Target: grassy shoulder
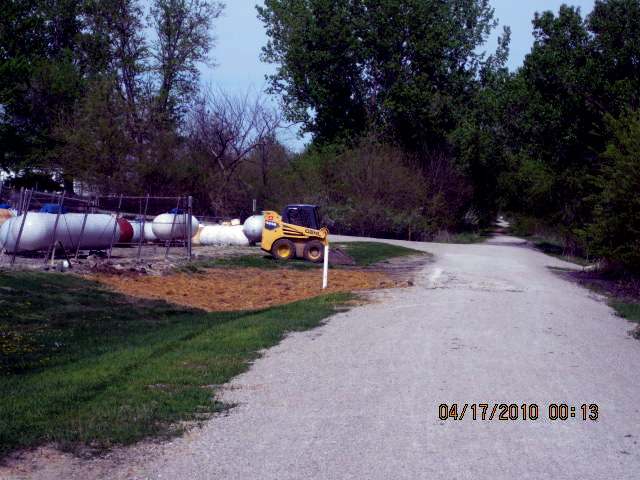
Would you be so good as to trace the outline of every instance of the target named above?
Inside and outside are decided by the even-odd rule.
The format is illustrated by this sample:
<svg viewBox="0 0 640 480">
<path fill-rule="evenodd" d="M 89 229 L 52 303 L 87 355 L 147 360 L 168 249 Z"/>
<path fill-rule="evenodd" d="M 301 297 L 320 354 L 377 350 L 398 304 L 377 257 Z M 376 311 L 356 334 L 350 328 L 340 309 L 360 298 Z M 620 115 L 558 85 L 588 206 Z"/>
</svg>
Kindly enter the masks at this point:
<svg viewBox="0 0 640 480">
<path fill-rule="evenodd" d="M 582 266 L 587 266 L 592 263 L 585 257 L 564 254 L 564 249 L 561 243 L 552 237 L 551 238 L 536 236 L 522 236 L 526 239 L 537 249 L 546 254 L 567 262 Z"/>
<path fill-rule="evenodd" d="M 4 307 L 0 313 L 0 458 L 13 450 L 53 442 L 66 449 L 101 449 L 120 444 L 128 444 L 149 436 L 172 435 L 180 431 L 185 422 L 201 420 L 222 407 L 214 398 L 215 388 L 245 370 L 260 350 L 277 344 L 287 332 L 313 328 L 352 298 L 349 294 L 329 295 L 256 312 L 207 313 L 174 306 L 163 302 L 134 299 L 104 290 L 95 284 L 70 275 L 27 273 L 0 274 L 0 300 Z"/>
<path fill-rule="evenodd" d="M 391 260 L 395 258 L 420 255 L 430 255 L 426 252 L 380 242 L 340 242 L 332 244 L 333 247 L 340 248 L 353 258 L 357 266 L 364 267 L 370 266 L 374 264 Z"/>
<path fill-rule="evenodd" d="M 640 340 L 640 278 L 636 275 L 622 274 L 618 272 L 594 271 L 589 272 L 585 271 L 581 272 L 565 270 L 566 269 L 552 269 L 572 280 L 576 281 L 581 285 L 608 298 L 608 303 L 616 312 L 621 317 L 638 324 L 632 335 Z"/>
<path fill-rule="evenodd" d="M 610 301 L 610 304 L 616 311 L 620 316 L 629 320 L 630 321 L 640 324 L 640 302 L 626 301 L 622 299 L 615 299 Z"/>
<path fill-rule="evenodd" d="M 562 236 L 558 228 L 549 225 L 537 219 L 528 217 L 514 216 L 510 221 L 509 234 L 528 240 L 531 245 L 540 251 L 555 258 L 582 266 L 586 266 L 592 263 L 587 257 L 569 253 L 565 247 Z"/>
<path fill-rule="evenodd" d="M 181 272 L 194 273 L 211 268 L 250 268 L 273 269 L 281 268 L 302 270 L 307 269 L 320 268 L 322 264 L 316 264 L 299 259 L 280 261 L 261 251 L 259 254 L 238 256 L 226 258 L 212 259 L 197 259 L 176 269 Z M 331 244 L 331 248 L 339 248 L 352 257 L 356 267 L 365 267 L 396 258 L 418 255 L 430 255 L 425 252 L 380 242 L 339 242 Z"/>
<path fill-rule="evenodd" d="M 454 244 L 472 244 L 481 243 L 491 238 L 491 231 L 488 229 L 484 229 L 479 231 L 470 231 L 454 233 L 442 232 L 434 237 L 433 242 L 437 243 Z"/>
</svg>

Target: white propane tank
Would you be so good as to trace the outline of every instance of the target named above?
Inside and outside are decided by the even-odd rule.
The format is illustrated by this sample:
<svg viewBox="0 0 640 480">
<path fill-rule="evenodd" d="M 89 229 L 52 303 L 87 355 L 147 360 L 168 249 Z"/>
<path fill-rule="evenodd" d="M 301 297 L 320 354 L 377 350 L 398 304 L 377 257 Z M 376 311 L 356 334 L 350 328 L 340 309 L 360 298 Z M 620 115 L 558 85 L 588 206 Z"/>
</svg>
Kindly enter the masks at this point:
<svg viewBox="0 0 640 480">
<path fill-rule="evenodd" d="M 56 215 L 46 213 L 34 212 L 28 212 L 25 220 L 23 229 L 18 247 L 19 251 L 35 251 L 48 248 L 52 239 L 53 228 L 55 221 Z M 2 225 L 2 233 L 3 247 L 8 253 L 13 253 L 16 248 L 16 244 L 24 216 L 20 215 L 9 220 Z"/>
<path fill-rule="evenodd" d="M 133 235 L 130 242 L 134 244 L 139 243 L 141 237 L 142 229 L 142 222 L 139 220 L 130 220 L 129 222 L 131 225 L 133 229 Z"/>
<path fill-rule="evenodd" d="M 241 246 L 249 246 L 250 243 L 248 238 L 246 236 L 243 231 L 243 225 L 238 225 L 233 227 L 232 226 L 233 236 L 233 241 L 232 245 Z"/>
<path fill-rule="evenodd" d="M 191 241 L 193 246 L 194 245 L 201 245 L 201 241 L 200 237 L 202 232 L 204 228 L 204 225 L 200 224 L 197 230 L 193 236 Z"/>
<path fill-rule="evenodd" d="M 264 215 L 255 215 L 248 218 L 245 222 L 243 226 L 243 232 L 250 242 L 260 242 L 262 237 L 262 232 L 264 224 Z"/>
<path fill-rule="evenodd" d="M 4 223 L 5 222 L 15 216 L 14 212 L 12 210 L 8 209 L 0 209 L 0 224 Z"/>
<path fill-rule="evenodd" d="M 149 242 L 154 242 L 158 240 L 158 238 L 155 234 L 153 230 L 153 222 L 151 221 L 146 221 L 144 227 L 144 236 L 143 240 Z"/>
<path fill-rule="evenodd" d="M 6 244 L 9 237 L 9 233 L 11 230 L 11 223 L 15 220 L 15 216 L 5 221 L 0 227 L 0 248 L 5 248 L 5 244 Z"/>
<path fill-rule="evenodd" d="M 72 249 L 77 248 L 79 242 L 82 249 L 107 249 L 111 245 L 112 241 L 117 241 L 120 235 L 119 228 L 116 224 L 115 218 L 107 214 L 87 214 L 84 231 L 81 230 L 85 215 L 80 213 L 68 213 L 60 216 L 56 234 L 56 241 L 61 241 L 65 249 Z M 22 240 L 20 243 L 20 249 L 22 249 Z M 55 215 L 49 215 L 53 217 L 55 222 Z"/>
<path fill-rule="evenodd" d="M 152 230 L 156 238 L 163 241 L 167 240 L 184 239 L 188 230 L 191 237 L 198 230 L 199 222 L 196 217 L 192 216 L 189 222 L 185 222 L 185 215 L 180 213 L 176 214 L 172 213 L 165 213 L 155 217 L 152 224 Z M 190 223 L 190 227 L 185 224 Z"/>
<path fill-rule="evenodd" d="M 152 242 L 158 240 L 153 231 L 152 221 L 149 220 L 144 222 L 144 232 L 142 226 L 142 220 L 131 220 L 130 223 L 133 229 L 133 235 L 131 243 L 135 244 L 140 242 L 140 236 L 142 233 L 142 242 Z"/>
<path fill-rule="evenodd" d="M 59 216 L 55 237 L 55 242 L 61 242 L 65 249 L 75 249 L 80 241 L 80 248 L 91 249 L 105 249 L 110 246 L 112 238 L 117 238 L 119 234 L 117 226 L 114 233 L 115 220 L 112 216 L 104 214 L 87 214 L 85 227 L 83 233 L 82 228 L 85 215 L 77 213 L 67 213 Z M 18 246 L 18 251 L 35 251 L 47 249 L 53 239 L 56 215 L 38 212 L 28 212 Z M 9 220 L 0 227 L 0 241 L 7 252 L 13 253 L 16 248 L 16 244 L 24 216 L 20 215 Z"/>
<path fill-rule="evenodd" d="M 220 243 L 218 239 L 221 227 L 223 226 L 217 225 L 205 225 L 200 233 L 200 241 L 201 245 L 209 246 L 210 245 L 216 245 Z"/>
<path fill-rule="evenodd" d="M 242 226 L 216 225 L 209 226 L 205 226 L 200 234 L 200 241 L 202 245 L 222 245 L 245 246 L 249 245 L 249 241 L 242 231 Z"/>
</svg>

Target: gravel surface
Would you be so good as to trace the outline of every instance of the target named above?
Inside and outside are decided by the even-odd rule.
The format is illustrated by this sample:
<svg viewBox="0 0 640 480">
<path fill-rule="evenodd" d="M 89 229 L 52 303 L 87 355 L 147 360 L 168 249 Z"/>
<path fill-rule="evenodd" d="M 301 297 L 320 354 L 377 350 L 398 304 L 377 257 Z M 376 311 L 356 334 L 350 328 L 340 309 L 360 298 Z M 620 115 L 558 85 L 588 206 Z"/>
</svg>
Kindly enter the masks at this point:
<svg viewBox="0 0 640 480">
<path fill-rule="evenodd" d="M 309 332 L 293 334 L 255 363 L 252 369 L 224 389 L 223 400 L 239 404 L 227 414 L 213 419 L 203 427 L 169 443 L 141 445 L 114 459 L 86 462 L 70 459 L 49 462 L 34 478 L 280 479 L 636 479 L 640 471 L 640 405 L 640 343 L 627 335 L 632 325 L 615 315 L 598 296 L 552 273 L 546 266 L 577 268 L 524 247 L 521 239 L 499 237 L 485 244 L 469 245 L 409 244 L 435 254 L 435 260 L 415 276 L 415 287 L 373 293 L 374 302 L 334 316 L 325 326 Z M 537 403 L 540 407 L 539 421 L 473 421 L 469 415 L 462 421 L 438 420 L 438 405 L 456 403 Z M 547 419 L 548 403 L 584 404 L 598 403 L 600 416 L 598 422 L 585 422 L 579 418 L 552 422 Z"/>
</svg>

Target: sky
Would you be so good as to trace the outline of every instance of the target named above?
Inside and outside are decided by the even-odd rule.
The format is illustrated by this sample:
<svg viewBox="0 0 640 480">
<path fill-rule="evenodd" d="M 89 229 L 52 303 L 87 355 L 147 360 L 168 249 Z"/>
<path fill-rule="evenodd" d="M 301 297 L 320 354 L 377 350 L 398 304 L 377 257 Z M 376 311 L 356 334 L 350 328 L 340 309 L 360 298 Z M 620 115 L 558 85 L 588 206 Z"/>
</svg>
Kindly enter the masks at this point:
<svg viewBox="0 0 640 480">
<path fill-rule="evenodd" d="M 261 0 L 226 0 L 226 8 L 224 14 L 215 24 L 217 43 L 213 53 L 214 67 L 208 66 L 202 67 L 202 79 L 205 83 L 233 94 L 257 93 L 266 87 L 265 75 L 274 71 L 274 66 L 262 63 L 259 58 L 261 49 L 267 39 L 262 23 L 257 19 L 255 5 Z M 490 0 L 500 24 L 486 48 L 488 52 L 495 50 L 497 36 L 502 30 L 502 25 L 510 25 L 512 33 L 509 67 L 513 70 L 520 66 L 525 56 L 530 50 L 533 41 L 531 21 L 535 12 L 550 10 L 557 12 L 561 4 L 565 3 L 580 7 L 584 16 L 593 8 L 594 0 Z M 299 139 L 295 131 L 281 133 L 281 140 L 295 150 L 300 150 L 308 139 Z"/>
</svg>

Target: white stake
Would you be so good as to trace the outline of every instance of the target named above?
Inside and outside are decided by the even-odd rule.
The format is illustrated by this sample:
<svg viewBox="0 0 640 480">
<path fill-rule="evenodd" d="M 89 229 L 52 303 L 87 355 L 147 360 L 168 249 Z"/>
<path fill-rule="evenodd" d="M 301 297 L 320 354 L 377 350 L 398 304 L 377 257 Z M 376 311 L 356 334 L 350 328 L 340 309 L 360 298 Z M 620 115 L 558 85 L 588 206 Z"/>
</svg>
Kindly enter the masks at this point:
<svg viewBox="0 0 640 480">
<path fill-rule="evenodd" d="M 321 288 L 326 289 L 328 286 L 328 276 L 329 254 L 329 247 L 327 243 L 324 247 L 324 255 L 323 276 L 323 287 Z"/>
</svg>

